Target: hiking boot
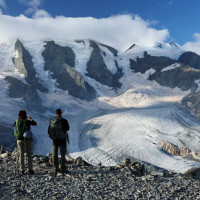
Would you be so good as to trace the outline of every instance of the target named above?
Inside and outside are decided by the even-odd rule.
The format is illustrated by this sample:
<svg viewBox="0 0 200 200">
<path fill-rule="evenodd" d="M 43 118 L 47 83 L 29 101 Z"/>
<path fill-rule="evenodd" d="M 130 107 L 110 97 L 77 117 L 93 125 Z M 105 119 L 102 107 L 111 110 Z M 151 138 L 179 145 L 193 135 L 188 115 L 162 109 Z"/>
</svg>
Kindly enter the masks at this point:
<svg viewBox="0 0 200 200">
<path fill-rule="evenodd" d="M 62 172 L 61 170 L 61 174 L 68 174 L 70 172 L 67 170 L 63 170 Z"/>
<path fill-rule="evenodd" d="M 29 170 L 29 174 L 33 175 L 34 173 L 34 171 L 33 170 Z"/>
<path fill-rule="evenodd" d="M 24 171 L 20 171 L 20 175 L 24 175 L 26 173 Z"/>
<path fill-rule="evenodd" d="M 56 174 L 62 171 L 59 169 L 54 169 L 54 173 Z"/>
</svg>

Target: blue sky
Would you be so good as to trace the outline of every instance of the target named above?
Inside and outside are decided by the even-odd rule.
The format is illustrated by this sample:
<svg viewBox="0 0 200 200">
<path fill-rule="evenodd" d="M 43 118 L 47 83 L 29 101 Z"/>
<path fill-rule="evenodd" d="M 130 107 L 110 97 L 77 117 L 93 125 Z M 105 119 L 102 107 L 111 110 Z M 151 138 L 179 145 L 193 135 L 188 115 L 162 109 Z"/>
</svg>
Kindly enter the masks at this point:
<svg viewBox="0 0 200 200">
<path fill-rule="evenodd" d="M 63 16 L 67 18 L 83 18 L 92 17 L 96 19 L 107 18 L 118 15 L 129 15 L 133 16 L 133 21 L 135 15 L 139 16 L 144 22 L 149 23 L 147 28 L 152 28 L 158 30 L 167 30 L 168 32 L 164 39 L 162 37 L 160 41 L 172 42 L 171 41 L 184 45 L 189 43 L 192 44 L 200 41 L 200 28 L 199 24 L 200 14 L 200 0 L 0 0 L 0 8 L 3 14 L 16 17 L 22 14 L 29 18 L 36 18 L 46 16 L 53 18 L 57 16 Z"/>
</svg>

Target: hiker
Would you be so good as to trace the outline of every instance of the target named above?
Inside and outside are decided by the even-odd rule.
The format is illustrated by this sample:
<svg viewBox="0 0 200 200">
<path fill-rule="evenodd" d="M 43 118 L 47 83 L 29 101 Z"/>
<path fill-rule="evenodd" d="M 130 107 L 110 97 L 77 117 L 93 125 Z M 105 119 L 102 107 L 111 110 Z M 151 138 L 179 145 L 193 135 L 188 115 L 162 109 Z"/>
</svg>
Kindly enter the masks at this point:
<svg viewBox="0 0 200 200">
<path fill-rule="evenodd" d="M 28 166 L 29 174 L 34 174 L 34 172 L 32 168 L 32 133 L 30 130 L 32 124 L 34 126 L 38 124 L 29 116 L 28 117 L 25 110 L 20 110 L 18 114 L 18 118 L 14 124 L 12 125 L 15 126 L 14 136 L 15 136 L 17 140 L 17 144 L 19 152 L 19 159 L 20 173 L 22 176 L 25 172 L 24 156 L 25 150 L 27 155 L 28 161 Z"/>
<path fill-rule="evenodd" d="M 49 136 L 53 141 L 53 159 L 54 173 L 56 173 L 60 172 L 63 174 L 69 172 L 66 170 L 65 161 L 66 163 L 65 156 L 67 152 L 66 140 L 69 144 L 69 139 L 67 131 L 70 129 L 68 122 L 65 118 L 62 117 L 62 113 L 61 109 L 57 109 L 56 112 L 56 117 L 55 117 L 51 120 L 48 128 L 48 132 Z M 61 160 L 61 167 L 59 170 L 58 153 L 58 147 L 60 148 Z"/>
</svg>

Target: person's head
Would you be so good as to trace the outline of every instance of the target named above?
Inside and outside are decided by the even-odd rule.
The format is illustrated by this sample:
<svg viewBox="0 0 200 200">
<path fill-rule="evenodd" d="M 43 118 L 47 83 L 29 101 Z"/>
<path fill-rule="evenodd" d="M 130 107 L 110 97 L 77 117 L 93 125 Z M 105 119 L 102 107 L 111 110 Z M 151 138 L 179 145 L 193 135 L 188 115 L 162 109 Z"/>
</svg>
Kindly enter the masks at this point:
<svg viewBox="0 0 200 200">
<path fill-rule="evenodd" d="M 61 109 L 57 109 L 56 112 L 56 116 L 60 117 L 61 115 L 62 117 L 62 113 Z"/>
<path fill-rule="evenodd" d="M 27 115 L 25 110 L 20 110 L 18 113 L 18 119 L 26 119 L 27 117 Z"/>
</svg>

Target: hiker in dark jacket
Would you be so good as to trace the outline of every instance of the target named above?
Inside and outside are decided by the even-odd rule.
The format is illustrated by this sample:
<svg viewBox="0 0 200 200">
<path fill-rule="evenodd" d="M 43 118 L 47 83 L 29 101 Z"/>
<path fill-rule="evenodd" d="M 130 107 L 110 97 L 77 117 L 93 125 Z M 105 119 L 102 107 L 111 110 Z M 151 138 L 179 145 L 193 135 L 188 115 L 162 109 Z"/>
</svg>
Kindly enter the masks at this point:
<svg viewBox="0 0 200 200">
<path fill-rule="evenodd" d="M 30 130 L 32 124 L 34 126 L 38 124 L 29 116 L 28 117 L 25 110 L 20 110 L 18 114 L 18 120 L 12 125 L 15 126 L 19 133 L 17 136 L 15 135 L 17 139 L 17 144 L 19 152 L 19 157 L 20 173 L 23 175 L 25 173 L 24 154 L 26 150 L 26 152 L 28 159 L 28 164 L 29 174 L 34 174 L 34 172 L 32 166 L 32 138 Z M 29 136 L 25 136 L 25 134 L 28 134 L 29 132 Z M 19 124 L 21 123 L 22 125 Z"/>
<path fill-rule="evenodd" d="M 48 128 L 48 132 L 49 136 L 53 141 L 53 158 L 54 172 L 56 173 L 60 172 L 63 173 L 67 173 L 66 167 L 65 164 L 66 163 L 65 156 L 67 152 L 66 140 L 69 143 L 68 133 L 67 132 L 70 128 L 68 122 L 65 118 L 62 117 L 62 113 L 61 109 L 57 109 L 56 112 L 56 117 L 55 117 L 51 120 Z M 58 155 L 58 148 L 60 148 L 61 160 L 61 167 L 59 170 Z"/>
</svg>

